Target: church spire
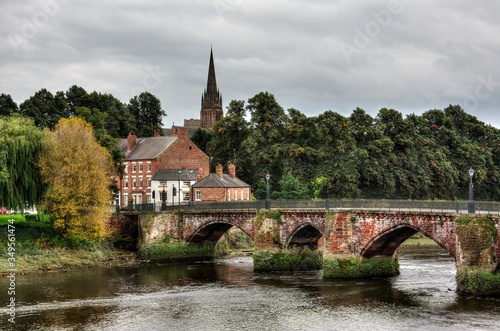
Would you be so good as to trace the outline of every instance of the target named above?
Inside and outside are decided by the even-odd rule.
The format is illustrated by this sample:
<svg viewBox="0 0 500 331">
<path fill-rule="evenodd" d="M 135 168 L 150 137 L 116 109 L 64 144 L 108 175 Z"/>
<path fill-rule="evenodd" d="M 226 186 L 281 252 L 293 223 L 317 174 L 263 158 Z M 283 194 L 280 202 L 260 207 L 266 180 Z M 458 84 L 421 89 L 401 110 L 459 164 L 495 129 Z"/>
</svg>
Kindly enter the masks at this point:
<svg viewBox="0 0 500 331">
<path fill-rule="evenodd" d="M 215 71 L 215 67 L 213 57 L 212 47 L 210 53 L 209 68 L 207 82 L 207 86 L 202 96 L 201 105 L 201 127 L 207 129 L 212 130 L 213 126 L 215 122 L 221 119 L 223 115 L 222 108 L 222 98 L 220 93 L 217 87 Z"/>
</svg>

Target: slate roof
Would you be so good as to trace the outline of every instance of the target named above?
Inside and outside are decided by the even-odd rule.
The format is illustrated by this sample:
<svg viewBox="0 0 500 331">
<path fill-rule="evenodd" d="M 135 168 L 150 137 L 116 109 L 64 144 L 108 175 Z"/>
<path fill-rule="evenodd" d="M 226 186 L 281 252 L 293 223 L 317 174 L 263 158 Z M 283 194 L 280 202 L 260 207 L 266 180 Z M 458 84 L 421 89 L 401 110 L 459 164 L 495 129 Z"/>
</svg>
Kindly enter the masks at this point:
<svg viewBox="0 0 500 331">
<path fill-rule="evenodd" d="M 237 178 L 233 178 L 228 174 L 223 174 L 222 178 L 215 173 L 211 173 L 211 174 L 204 178 L 198 182 L 192 185 L 192 187 L 197 188 L 226 188 L 245 187 L 249 187 L 250 185 Z"/>
<path fill-rule="evenodd" d="M 185 181 L 196 181 L 197 175 L 198 170 L 182 169 L 158 169 L 153 176 L 151 180 L 160 181 L 170 181 L 174 180 Z"/>
<path fill-rule="evenodd" d="M 120 139 L 117 145 L 120 149 L 125 155 L 125 161 L 142 160 L 149 160 L 157 158 L 160 154 L 172 145 L 178 138 L 178 136 L 162 136 L 156 137 L 136 138 L 137 144 L 131 151 L 127 151 L 128 145 L 127 139 Z"/>
</svg>

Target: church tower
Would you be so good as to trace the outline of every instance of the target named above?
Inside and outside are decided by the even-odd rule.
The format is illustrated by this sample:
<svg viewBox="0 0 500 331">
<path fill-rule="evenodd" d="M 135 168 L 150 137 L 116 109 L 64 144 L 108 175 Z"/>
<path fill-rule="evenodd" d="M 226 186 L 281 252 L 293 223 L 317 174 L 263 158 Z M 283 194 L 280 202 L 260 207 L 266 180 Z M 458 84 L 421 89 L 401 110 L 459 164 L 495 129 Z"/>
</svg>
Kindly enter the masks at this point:
<svg viewBox="0 0 500 331">
<path fill-rule="evenodd" d="M 212 48 L 210 54 L 208 77 L 207 82 L 207 87 L 202 95 L 201 104 L 200 122 L 200 127 L 211 131 L 215 123 L 223 117 L 222 102 L 222 97 L 217 87 L 216 79 Z"/>
</svg>

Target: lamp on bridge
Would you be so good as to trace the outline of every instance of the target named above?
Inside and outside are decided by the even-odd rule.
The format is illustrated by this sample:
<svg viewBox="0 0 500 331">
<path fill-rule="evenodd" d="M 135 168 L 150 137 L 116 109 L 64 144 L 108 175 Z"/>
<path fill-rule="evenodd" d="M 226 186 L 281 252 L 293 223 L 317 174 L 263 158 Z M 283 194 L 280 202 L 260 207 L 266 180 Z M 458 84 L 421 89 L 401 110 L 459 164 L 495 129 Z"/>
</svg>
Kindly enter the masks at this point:
<svg viewBox="0 0 500 331">
<path fill-rule="evenodd" d="M 270 189 L 269 184 L 270 174 L 268 173 L 267 172 L 265 176 L 266 180 L 266 198 L 265 207 L 266 209 L 270 209 Z"/>
<path fill-rule="evenodd" d="M 469 214 L 474 213 L 475 213 L 475 209 L 474 192 L 474 188 L 473 181 L 474 171 L 472 167 L 468 170 L 470 178 L 469 191 L 468 211 Z"/>
<path fill-rule="evenodd" d="M 166 182 L 164 181 L 161 182 L 163 189 L 160 195 L 161 201 L 161 210 L 164 211 L 166 210 L 166 206 L 167 192 L 165 190 L 165 186 Z"/>
</svg>

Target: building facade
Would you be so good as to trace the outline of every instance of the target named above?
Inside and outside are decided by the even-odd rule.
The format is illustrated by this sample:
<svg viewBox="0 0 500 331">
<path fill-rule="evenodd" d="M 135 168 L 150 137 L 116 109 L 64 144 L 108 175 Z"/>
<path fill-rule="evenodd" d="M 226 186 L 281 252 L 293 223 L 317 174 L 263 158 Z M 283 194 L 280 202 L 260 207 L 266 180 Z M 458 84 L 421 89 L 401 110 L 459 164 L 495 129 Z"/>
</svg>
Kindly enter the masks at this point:
<svg viewBox="0 0 500 331">
<path fill-rule="evenodd" d="M 236 177 L 236 166 L 232 163 L 228 165 L 228 174 L 224 174 L 222 165 L 218 164 L 216 167 L 216 173 L 213 173 L 203 178 L 199 173 L 198 175 L 197 182 L 191 186 L 191 199 L 193 203 L 198 203 L 222 201 L 251 201 L 251 186 Z"/>
<path fill-rule="evenodd" d="M 121 139 L 117 145 L 125 155 L 124 168 L 124 177 L 117 179 L 120 190 L 119 205 L 125 208 L 129 203 L 136 204 L 153 203 L 157 196 L 153 197 L 153 191 L 158 192 L 153 185 L 153 178 L 158 170 L 168 170 L 183 171 L 190 170 L 198 172 L 199 169 L 209 169 L 209 157 L 190 140 L 188 136 L 187 129 L 179 127 L 174 136 L 159 136 L 143 138 L 137 138 L 133 132 L 129 133 L 127 139 Z"/>
</svg>

